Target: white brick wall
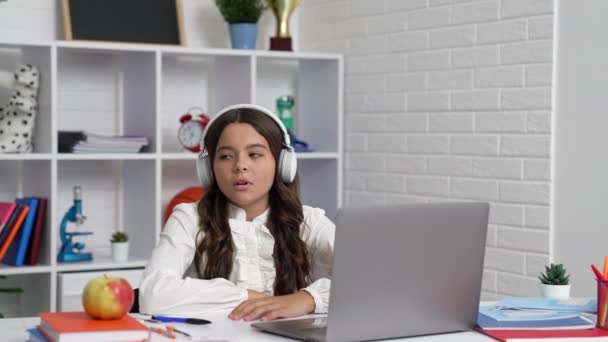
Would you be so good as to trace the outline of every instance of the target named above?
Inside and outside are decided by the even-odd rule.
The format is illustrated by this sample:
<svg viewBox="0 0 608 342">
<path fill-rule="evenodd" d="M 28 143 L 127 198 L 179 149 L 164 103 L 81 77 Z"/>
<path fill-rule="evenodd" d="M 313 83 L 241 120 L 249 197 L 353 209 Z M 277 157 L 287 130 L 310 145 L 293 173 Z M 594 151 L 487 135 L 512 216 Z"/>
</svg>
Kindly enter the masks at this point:
<svg viewBox="0 0 608 342">
<path fill-rule="evenodd" d="M 345 53 L 346 205 L 420 202 L 457 199 L 485 200 L 491 203 L 486 264 L 483 279 L 483 299 L 493 299 L 508 295 L 538 295 L 537 274 L 549 260 L 550 157 L 552 64 L 554 0 L 309 0 L 302 2 L 301 45 L 304 50 Z M 317 28 L 335 26 L 336 34 Z"/>
<path fill-rule="evenodd" d="M 536 274 L 549 259 L 549 227 L 551 103 L 554 0 L 305 0 L 293 17 L 294 45 L 304 50 L 345 53 L 345 144 L 346 152 L 345 203 L 349 205 L 423 202 L 454 199 L 483 199 L 492 203 L 487 242 L 488 256 L 483 277 L 483 299 L 492 299 L 507 295 L 538 295 Z M 55 0 L 10 0 L 0 3 L 0 39 L 57 39 L 62 37 L 61 22 Z M 184 0 L 184 7 L 188 43 L 193 46 L 228 47 L 229 43 L 226 26 L 211 0 Z M 269 37 L 274 26 L 273 17 L 267 12 L 262 18 L 258 37 Z M 260 48 L 265 48 L 269 42 L 264 38 L 257 43 Z M 35 20 L 21 20 L 25 14 Z"/>
</svg>

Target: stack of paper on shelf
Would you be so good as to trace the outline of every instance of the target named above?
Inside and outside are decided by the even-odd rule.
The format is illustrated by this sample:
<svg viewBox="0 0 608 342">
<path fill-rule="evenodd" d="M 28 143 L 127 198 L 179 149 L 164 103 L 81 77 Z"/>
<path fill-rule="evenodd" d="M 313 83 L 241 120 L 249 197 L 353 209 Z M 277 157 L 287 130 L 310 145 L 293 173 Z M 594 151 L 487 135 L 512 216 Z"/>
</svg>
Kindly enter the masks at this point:
<svg viewBox="0 0 608 342">
<path fill-rule="evenodd" d="M 142 151 L 149 143 L 148 138 L 140 136 L 124 136 L 104 134 L 89 132 L 75 131 L 60 131 L 58 139 L 59 152 L 64 153 L 137 153 Z"/>
<path fill-rule="evenodd" d="M 36 331 L 30 331 L 30 340 L 39 341 L 68 342 L 95 342 L 102 341 L 106 342 L 121 341 L 144 341 L 149 339 L 150 329 L 139 322 L 134 318 L 127 315 L 118 320 L 96 320 L 91 318 L 84 312 L 46 312 L 40 314 L 41 322 Z"/>
<path fill-rule="evenodd" d="M 584 340 L 597 341 L 608 341 L 608 331 L 596 328 L 595 322 L 586 316 L 596 311 L 596 301 L 592 299 L 564 300 L 541 298 L 509 297 L 491 306 L 480 307 L 478 318 L 478 325 L 479 331 L 501 341 L 580 341 Z"/>
</svg>

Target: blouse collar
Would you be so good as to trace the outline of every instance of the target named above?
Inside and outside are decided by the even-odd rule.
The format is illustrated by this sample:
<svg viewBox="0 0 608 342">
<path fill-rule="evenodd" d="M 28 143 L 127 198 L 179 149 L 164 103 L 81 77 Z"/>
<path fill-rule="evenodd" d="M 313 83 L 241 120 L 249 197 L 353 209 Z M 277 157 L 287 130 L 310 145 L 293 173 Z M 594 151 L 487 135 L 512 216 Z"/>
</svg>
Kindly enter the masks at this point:
<svg viewBox="0 0 608 342">
<path fill-rule="evenodd" d="M 229 209 L 229 218 L 241 221 L 246 221 L 246 211 L 243 209 L 230 203 L 228 203 Z M 263 213 L 253 219 L 252 222 L 257 223 L 265 224 L 267 220 L 270 208 L 267 208 Z"/>
</svg>

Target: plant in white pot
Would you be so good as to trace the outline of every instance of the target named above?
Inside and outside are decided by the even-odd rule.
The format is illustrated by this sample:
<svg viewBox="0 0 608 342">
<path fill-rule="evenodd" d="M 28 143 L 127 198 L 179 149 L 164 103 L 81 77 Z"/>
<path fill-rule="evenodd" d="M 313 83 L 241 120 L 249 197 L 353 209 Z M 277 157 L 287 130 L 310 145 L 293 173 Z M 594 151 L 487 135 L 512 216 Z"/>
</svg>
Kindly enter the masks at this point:
<svg viewBox="0 0 608 342">
<path fill-rule="evenodd" d="M 126 261 L 128 258 L 128 252 L 129 248 L 128 235 L 124 232 L 117 232 L 113 233 L 111 240 L 112 252 L 112 256 L 113 260 L 117 262 Z"/>
<path fill-rule="evenodd" d="M 266 8 L 262 0 L 215 0 L 216 5 L 223 17 L 229 24 L 229 28 L 231 40 L 232 48 L 239 49 L 256 49 L 257 25 L 258 20 Z"/>
<path fill-rule="evenodd" d="M 569 276 L 566 270 L 562 264 L 552 264 L 545 266 L 545 273 L 541 273 L 539 279 L 541 282 L 543 297 L 547 298 L 566 299 L 570 297 L 570 290 L 571 286 L 569 283 Z"/>
</svg>

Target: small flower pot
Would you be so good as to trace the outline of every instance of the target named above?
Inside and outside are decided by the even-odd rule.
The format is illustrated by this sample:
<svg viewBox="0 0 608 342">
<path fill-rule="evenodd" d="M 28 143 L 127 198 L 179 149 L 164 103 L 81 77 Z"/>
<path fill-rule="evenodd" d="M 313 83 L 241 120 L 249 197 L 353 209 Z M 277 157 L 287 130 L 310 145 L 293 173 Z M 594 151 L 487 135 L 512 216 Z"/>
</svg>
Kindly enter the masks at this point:
<svg viewBox="0 0 608 342">
<path fill-rule="evenodd" d="M 570 293 L 571 285 L 555 285 L 541 284 L 542 293 L 543 297 L 547 298 L 558 299 L 566 299 L 570 298 Z"/>
<path fill-rule="evenodd" d="M 113 242 L 111 243 L 112 249 L 112 255 L 113 261 L 118 262 L 123 262 L 128 260 L 129 242 Z"/>
<path fill-rule="evenodd" d="M 233 49 L 256 49 L 257 23 L 236 23 L 234 24 L 229 24 L 230 35 L 231 39 L 231 44 Z"/>
</svg>

